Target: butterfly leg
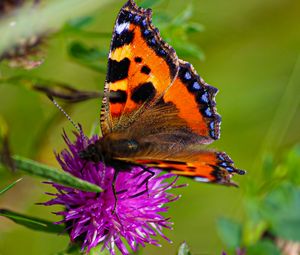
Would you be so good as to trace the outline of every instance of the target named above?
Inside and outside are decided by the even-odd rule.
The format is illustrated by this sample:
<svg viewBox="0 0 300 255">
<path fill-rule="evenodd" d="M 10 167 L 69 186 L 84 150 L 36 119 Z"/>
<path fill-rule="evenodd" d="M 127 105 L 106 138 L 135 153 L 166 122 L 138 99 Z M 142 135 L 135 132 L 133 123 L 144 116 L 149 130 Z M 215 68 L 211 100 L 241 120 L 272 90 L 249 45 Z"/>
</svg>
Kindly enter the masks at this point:
<svg viewBox="0 0 300 255">
<path fill-rule="evenodd" d="M 140 188 L 144 185 L 146 184 L 146 190 L 141 191 L 136 194 L 132 195 L 131 198 L 137 197 L 145 193 L 146 191 L 147 193 L 149 198 L 149 189 L 148 184 L 149 180 L 156 174 L 154 172 L 142 165 L 140 167 L 144 170 L 140 172 L 134 177 L 137 177 L 142 174 L 146 172 L 150 174 L 150 175 L 145 178 L 137 187 Z"/>
<path fill-rule="evenodd" d="M 114 177 L 113 175 L 112 189 L 114 197 L 114 206 L 112 211 L 112 215 L 116 214 L 115 215 L 117 219 L 118 219 L 121 226 L 123 227 L 122 221 L 121 220 L 116 212 L 117 200 L 118 202 L 117 195 L 119 193 L 117 193 L 115 185 L 117 177 L 119 173 L 120 172 L 116 169 L 115 168 Z"/>
<path fill-rule="evenodd" d="M 114 197 L 114 205 L 112 213 L 113 214 L 115 213 L 117 204 L 117 194 L 115 185 L 118 174 L 119 173 L 118 170 L 115 169 L 115 170 L 112 183 L 112 189 Z"/>
<path fill-rule="evenodd" d="M 148 195 L 149 198 L 149 189 L 148 184 L 150 179 L 154 176 L 155 176 L 155 173 L 149 169 L 144 166 L 141 166 L 141 167 L 143 170 L 143 172 L 146 172 L 150 174 L 150 175 L 147 176 L 141 183 L 138 187 L 140 188 L 141 187 L 145 184 L 146 184 L 146 188 Z"/>
</svg>

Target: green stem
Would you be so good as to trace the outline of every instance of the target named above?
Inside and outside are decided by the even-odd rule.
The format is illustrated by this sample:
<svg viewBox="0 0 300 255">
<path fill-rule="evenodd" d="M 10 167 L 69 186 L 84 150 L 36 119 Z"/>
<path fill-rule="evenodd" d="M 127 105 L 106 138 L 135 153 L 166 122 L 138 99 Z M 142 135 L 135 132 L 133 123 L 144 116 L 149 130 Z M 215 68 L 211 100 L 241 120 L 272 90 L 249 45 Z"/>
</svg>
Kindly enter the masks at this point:
<svg viewBox="0 0 300 255">
<path fill-rule="evenodd" d="M 13 187 L 20 181 L 23 179 L 21 178 L 17 180 L 7 186 L 1 190 L 0 191 L 0 195 L 4 194 L 6 192 Z"/>
<path fill-rule="evenodd" d="M 16 168 L 30 174 L 44 178 L 46 178 L 56 183 L 57 183 L 78 189 L 85 191 L 94 192 L 102 192 L 102 189 L 98 186 L 80 179 L 73 176 L 65 172 L 61 171 L 59 171 L 53 168 L 34 161 L 29 159 L 24 158 L 19 156 L 15 156 L 13 157 Z"/>
</svg>

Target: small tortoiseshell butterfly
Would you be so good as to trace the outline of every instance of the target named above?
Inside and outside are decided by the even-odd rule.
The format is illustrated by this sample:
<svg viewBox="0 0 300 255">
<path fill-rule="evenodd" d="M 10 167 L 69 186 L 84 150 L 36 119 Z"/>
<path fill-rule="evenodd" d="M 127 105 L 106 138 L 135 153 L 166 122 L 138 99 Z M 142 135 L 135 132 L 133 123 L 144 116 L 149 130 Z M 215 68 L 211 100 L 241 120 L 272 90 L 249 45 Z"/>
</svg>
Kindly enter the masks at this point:
<svg viewBox="0 0 300 255">
<path fill-rule="evenodd" d="M 152 172 L 147 167 L 155 167 L 182 176 L 190 177 L 197 181 L 234 185 L 230 178 L 235 174 L 244 174 L 245 171 L 235 168 L 231 159 L 223 152 L 218 152 L 203 148 L 203 144 L 208 144 L 220 138 L 220 125 L 221 119 L 216 110 L 215 96 L 218 90 L 206 83 L 196 72 L 191 64 L 178 58 L 174 49 L 162 40 L 158 30 L 151 22 L 151 10 L 139 8 L 133 0 L 129 0 L 120 11 L 114 29 L 108 61 L 108 68 L 100 118 L 103 137 L 80 153 L 80 157 L 85 160 L 97 162 L 102 161 L 107 165 L 114 166 L 117 170 L 124 171 L 129 170 L 131 165 L 140 165 L 145 171 Z"/>
</svg>

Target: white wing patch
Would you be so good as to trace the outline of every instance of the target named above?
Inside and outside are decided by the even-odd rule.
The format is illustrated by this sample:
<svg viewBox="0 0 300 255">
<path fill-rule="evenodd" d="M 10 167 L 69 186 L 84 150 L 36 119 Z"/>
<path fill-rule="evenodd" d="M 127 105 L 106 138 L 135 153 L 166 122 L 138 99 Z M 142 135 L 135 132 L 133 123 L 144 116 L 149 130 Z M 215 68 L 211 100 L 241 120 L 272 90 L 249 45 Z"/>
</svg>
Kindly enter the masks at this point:
<svg viewBox="0 0 300 255">
<path fill-rule="evenodd" d="M 194 180 L 198 182 L 209 182 L 209 179 L 207 178 L 199 177 L 195 177 Z"/>
<path fill-rule="evenodd" d="M 128 30 L 130 25 L 130 22 L 123 22 L 125 23 L 117 24 L 115 30 L 117 34 L 121 34 L 122 33 L 126 30 Z"/>
</svg>

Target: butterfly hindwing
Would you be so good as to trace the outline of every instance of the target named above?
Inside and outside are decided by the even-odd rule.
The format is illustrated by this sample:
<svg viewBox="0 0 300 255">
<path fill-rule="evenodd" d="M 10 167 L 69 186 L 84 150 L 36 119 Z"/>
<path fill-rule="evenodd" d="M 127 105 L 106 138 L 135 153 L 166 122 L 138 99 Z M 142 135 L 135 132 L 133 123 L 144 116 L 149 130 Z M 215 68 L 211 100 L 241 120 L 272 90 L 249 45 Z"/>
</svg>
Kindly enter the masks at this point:
<svg viewBox="0 0 300 255">
<path fill-rule="evenodd" d="M 115 25 L 108 62 L 108 68 L 105 87 L 105 95 L 102 102 L 101 123 L 102 133 L 106 134 L 113 131 L 122 129 L 124 121 L 128 125 L 133 116 L 140 112 L 145 104 L 150 104 L 162 96 L 165 90 L 170 86 L 177 75 L 178 69 L 178 60 L 174 50 L 162 40 L 157 29 L 151 24 L 151 10 L 139 8 L 132 0 L 129 0 L 123 7 L 120 12 Z"/>
<path fill-rule="evenodd" d="M 237 185 L 231 181 L 231 177 L 235 174 L 242 174 L 246 173 L 242 170 L 235 168 L 233 162 L 227 154 L 223 152 L 219 152 L 203 150 L 189 155 L 180 154 L 182 155 L 176 155 L 164 159 L 150 158 L 144 157 L 146 158 L 134 159 L 121 159 L 127 161 L 128 160 L 133 163 L 144 165 L 151 167 L 156 167 L 174 174 L 191 178 L 198 182 L 217 183 L 227 185 Z"/>
<path fill-rule="evenodd" d="M 202 137 L 201 142 L 203 144 L 211 143 L 214 140 L 219 139 L 220 133 L 220 127 L 221 117 L 217 114 L 215 106 L 216 107 L 215 96 L 218 91 L 217 89 L 205 83 L 203 79 L 198 75 L 190 63 L 180 60 L 179 65 L 179 72 L 177 77 L 173 84 L 166 92 L 163 97 L 164 102 L 174 104 L 179 111 L 178 116 L 186 122 L 187 127 L 190 127 L 191 131 Z"/>
</svg>

